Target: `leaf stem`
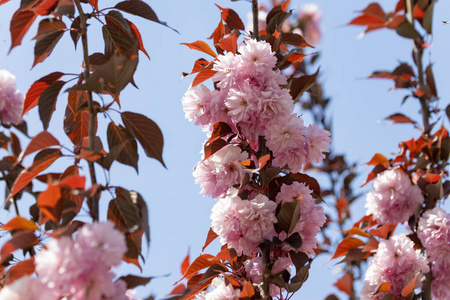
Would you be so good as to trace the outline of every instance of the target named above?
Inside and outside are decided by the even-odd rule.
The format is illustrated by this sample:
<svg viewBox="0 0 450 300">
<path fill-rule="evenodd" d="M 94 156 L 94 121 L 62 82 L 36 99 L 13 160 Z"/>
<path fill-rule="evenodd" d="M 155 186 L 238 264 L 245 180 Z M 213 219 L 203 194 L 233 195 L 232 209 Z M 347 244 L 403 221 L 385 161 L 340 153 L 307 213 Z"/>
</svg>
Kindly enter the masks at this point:
<svg viewBox="0 0 450 300">
<path fill-rule="evenodd" d="M 259 41 L 259 26 L 258 7 L 258 1 L 256 0 L 252 0 L 252 5 L 253 23 L 253 38 Z"/>
<path fill-rule="evenodd" d="M 81 36 L 83 49 L 84 69 L 84 78 L 87 82 L 90 76 L 90 67 L 88 47 L 87 34 L 87 17 L 84 12 L 81 5 L 80 0 L 75 0 L 76 7 L 79 13 L 80 19 Z M 88 90 L 87 93 L 87 99 L 89 115 L 89 124 L 88 131 L 89 141 L 88 148 L 91 152 L 94 150 L 95 128 L 96 115 L 97 113 L 94 107 L 92 92 Z M 99 220 L 99 207 L 98 203 L 99 201 L 98 194 L 95 194 L 92 199 L 91 214 L 94 220 Z M 97 182 L 94 164 L 93 162 L 88 162 L 92 185 L 97 184 Z"/>
<path fill-rule="evenodd" d="M 263 272 L 262 289 L 263 295 L 261 295 L 263 300 L 269 300 L 271 299 L 270 292 L 271 270 L 270 263 L 270 245 L 271 244 L 266 241 L 264 244 L 262 251 L 262 259 L 263 263 L 262 264 Z"/>
</svg>

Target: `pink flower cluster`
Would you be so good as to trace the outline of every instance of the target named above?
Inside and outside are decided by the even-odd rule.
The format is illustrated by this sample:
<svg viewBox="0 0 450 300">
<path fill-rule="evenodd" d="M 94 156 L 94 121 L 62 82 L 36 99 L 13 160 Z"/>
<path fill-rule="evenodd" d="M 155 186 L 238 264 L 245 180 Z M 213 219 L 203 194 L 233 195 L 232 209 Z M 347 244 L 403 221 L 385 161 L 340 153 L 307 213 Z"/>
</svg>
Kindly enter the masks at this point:
<svg viewBox="0 0 450 300">
<path fill-rule="evenodd" d="M 312 192 L 304 183 L 294 182 L 290 185 L 283 184 L 279 193 L 277 194 L 276 199 L 277 203 L 283 204 L 287 202 L 300 201 L 300 218 L 295 227 L 293 233 L 298 232 L 302 239 L 302 246 L 298 250 L 307 254 L 311 257 L 315 254 L 314 249 L 317 248 L 317 243 L 316 236 L 319 231 L 321 226 L 325 223 L 326 219 L 323 207 L 315 204 L 315 200 L 312 196 Z M 283 241 L 286 237 L 286 232 L 281 232 L 279 237 Z"/>
<path fill-rule="evenodd" d="M 214 232 L 220 236 L 222 244 L 226 244 L 236 250 L 238 254 L 251 255 L 259 250 L 258 246 L 264 239 L 269 239 L 275 235 L 274 227 L 273 225 L 277 220 L 275 216 L 276 203 L 270 200 L 264 195 L 258 194 L 253 200 L 243 200 L 238 196 L 228 196 L 224 198 L 219 198 L 212 209 L 211 219 L 212 223 L 211 227 Z"/>
<path fill-rule="evenodd" d="M 16 88 L 15 80 L 15 76 L 9 72 L 5 70 L 0 70 L 0 118 L 3 123 L 8 124 L 18 124 L 22 113 L 24 102 L 24 97 Z"/>
<path fill-rule="evenodd" d="M 214 289 L 210 292 L 206 291 L 202 292 L 196 296 L 196 300 L 237 300 L 242 292 L 238 289 L 234 289 L 231 283 L 227 285 L 222 279 L 217 277 L 212 280 L 211 287 Z"/>
<path fill-rule="evenodd" d="M 0 299 L 17 300 L 54 300 L 58 299 L 85 300 L 131 300 L 125 282 L 121 280 L 113 282 L 115 275 L 111 271 L 112 267 L 119 265 L 127 249 L 124 236 L 117 230 L 112 222 L 86 224 L 79 230 L 74 240 L 66 236 L 50 241 L 45 249 L 35 257 L 35 270 L 38 278 L 25 276 L 2 289 L 0 293 Z"/>
<path fill-rule="evenodd" d="M 361 291 L 361 299 L 382 299 L 386 292 L 374 294 L 380 285 L 386 282 L 390 282 L 390 293 L 392 293 L 395 299 L 403 299 L 401 293 L 408 283 L 412 281 L 417 276 L 419 276 L 416 281 L 416 288 L 420 288 L 422 285 L 423 274 L 429 272 L 429 268 L 427 259 L 420 256 L 420 250 L 414 250 L 414 244 L 405 234 L 392 236 L 389 240 L 384 240 L 380 243 L 376 254 L 369 264 L 369 267 L 365 275 L 365 283 Z"/>
<path fill-rule="evenodd" d="M 411 184 L 411 180 L 407 174 L 399 169 L 391 169 L 379 174 L 373 184 L 373 190 L 368 193 L 366 201 L 367 214 L 373 214 L 373 218 L 380 224 L 394 224 L 401 223 L 409 219 L 414 213 L 419 205 L 423 204 L 424 200 L 423 196 L 420 190 L 417 186 Z"/>
<path fill-rule="evenodd" d="M 419 220 L 418 232 L 418 236 L 426 250 L 426 252 L 432 265 L 432 269 L 433 279 L 431 288 L 433 297 L 437 299 L 450 299 L 450 282 L 448 279 L 448 272 L 450 269 L 450 214 L 446 213 L 446 211 L 439 207 L 435 207 L 434 209 L 426 211 Z"/>
</svg>

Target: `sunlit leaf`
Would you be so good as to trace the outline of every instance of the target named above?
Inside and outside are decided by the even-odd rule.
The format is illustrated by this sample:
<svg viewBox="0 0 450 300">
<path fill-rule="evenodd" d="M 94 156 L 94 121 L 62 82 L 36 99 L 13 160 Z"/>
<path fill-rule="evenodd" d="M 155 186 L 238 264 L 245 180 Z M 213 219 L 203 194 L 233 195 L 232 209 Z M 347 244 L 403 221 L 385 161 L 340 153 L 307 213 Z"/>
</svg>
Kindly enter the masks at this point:
<svg viewBox="0 0 450 300">
<path fill-rule="evenodd" d="M 13 266 L 7 271 L 5 279 L 6 283 L 6 284 L 10 284 L 21 277 L 26 275 L 30 275 L 34 273 L 35 269 L 34 257 L 31 257 L 30 259 L 19 262 Z"/>
<path fill-rule="evenodd" d="M 14 217 L 14 218 L 4 225 L 0 226 L 0 228 L 7 231 L 20 230 L 29 230 L 33 231 L 39 229 L 35 222 L 32 221 L 19 216 Z"/>
<path fill-rule="evenodd" d="M 29 143 L 26 149 L 21 154 L 19 158 L 19 162 L 20 161 L 26 156 L 36 151 L 38 151 L 51 146 L 60 145 L 59 141 L 55 138 L 49 132 L 45 130 L 35 136 Z"/>
<path fill-rule="evenodd" d="M 12 238 L 7 242 L 3 245 L 0 251 L 0 255 L 1 259 L 0 263 L 4 262 L 9 256 L 12 252 L 18 249 L 24 249 L 32 246 L 37 244 L 39 242 L 33 231 L 21 231 L 12 235 Z"/>
<path fill-rule="evenodd" d="M 353 275 L 350 273 L 346 272 L 343 277 L 342 277 L 335 283 L 334 284 L 339 290 L 345 293 L 350 296 L 353 295 Z"/>
<path fill-rule="evenodd" d="M 189 47 L 190 49 L 197 50 L 204 53 L 208 54 L 214 57 L 217 57 L 216 53 L 211 49 L 209 45 L 202 41 L 198 40 L 198 41 L 191 43 L 180 43 L 181 45 L 185 45 Z"/>
<path fill-rule="evenodd" d="M 418 123 L 414 121 L 408 117 L 403 114 L 399 113 L 395 113 L 385 118 L 385 120 L 390 120 L 394 122 L 395 123 L 408 123 L 414 124 Z"/>
<path fill-rule="evenodd" d="M 205 81 L 211 78 L 218 72 L 210 69 L 205 69 L 201 71 L 200 71 L 195 78 L 192 84 L 192 86 L 196 86 Z"/>
<path fill-rule="evenodd" d="M 186 256 L 181 265 L 181 274 L 184 274 L 186 272 L 188 267 L 189 267 L 190 263 L 190 252 L 189 250 Z"/>
<path fill-rule="evenodd" d="M 108 208 L 107 216 L 108 220 L 112 220 L 118 227 L 123 228 L 131 232 L 136 231 L 140 226 L 139 221 L 139 217 L 136 210 L 135 206 L 130 203 L 122 198 L 115 198 L 110 201 Z"/>
<path fill-rule="evenodd" d="M 218 236 L 212 229 L 211 227 L 208 232 L 206 240 L 204 246 L 202 248 L 202 253 L 210 243 L 215 240 Z M 184 274 L 184 272 L 181 273 Z"/>
<path fill-rule="evenodd" d="M 362 240 L 355 238 L 346 238 L 339 243 L 333 256 L 331 260 L 344 255 L 351 249 L 359 247 L 364 245 L 365 244 Z"/>
<path fill-rule="evenodd" d="M 10 23 L 11 43 L 10 51 L 15 47 L 21 44 L 22 39 L 29 29 L 33 23 L 37 16 L 33 11 L 29 10 L 22 10 L 18 9 L 13 15 Z"/>
<path fill-rule="evenodd" d="M 245 26 L 239 16 L 234 10 L 226 8 L 223 8 L 216 4 L 216 6 L 220 9 L 221 13 L 222 20 L 228 25 L 234 28 L 241 30 L 245 30 Z"/>
<path fill-rule="evenodd" d="M 24 106 L 23 113 L 22 111 L 22 116 L 27 112 L 33 108 L 38 105 L 38 101 L 40 96 L 42 92 L 46 89 L 53 83 L 59 80 L 65 73 L 59 72 L 54 72 L 41 78 L 34 82 L 28 91 L 25 97 Z"/>
</svg>

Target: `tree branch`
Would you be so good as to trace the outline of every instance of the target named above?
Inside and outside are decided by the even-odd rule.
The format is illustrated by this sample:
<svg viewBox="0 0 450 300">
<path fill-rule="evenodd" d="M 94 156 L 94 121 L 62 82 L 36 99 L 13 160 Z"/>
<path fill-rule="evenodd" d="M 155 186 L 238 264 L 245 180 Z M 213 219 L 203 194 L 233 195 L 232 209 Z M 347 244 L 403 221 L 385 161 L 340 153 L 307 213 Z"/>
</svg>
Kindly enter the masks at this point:
<svg viewBox="0 0 450 300">
<path fill-rule="evenodd" d="M 84 70 L 84 78 L 87 82 L 90 76 L 90 67 L 88 47 L 87 34 L 87 17 L 84 12 L 81 5 L 80 0 L 75 0 L 75 3 L 80 16 L 81 39 L 83 48 Z M 97 113 L 94 107 L 92 92 L 88 90 L 87 93 L 87 99 L 89 115 L 89 126 L 88 130 L 89 140 L 88 148 L 91 152 L 94 150 L 95 128 L 96 115 Z M 98 220 L 99 217 L 98 194 L 95 194 L 92 199 L 91 214 L 94 220 Z M 97 182 L 94 164 L 93 162 L 88 162 L 89 166 L 91 181 L 92 185 L 96 184 Z"/>
<path fill-rule="evenodd" d="M 256 0 L 252 0 L 252 5 L 253 23 L 253 38 L 259 41 L 259 26 L 258 7 L 258 1 Z"/>
</svg>

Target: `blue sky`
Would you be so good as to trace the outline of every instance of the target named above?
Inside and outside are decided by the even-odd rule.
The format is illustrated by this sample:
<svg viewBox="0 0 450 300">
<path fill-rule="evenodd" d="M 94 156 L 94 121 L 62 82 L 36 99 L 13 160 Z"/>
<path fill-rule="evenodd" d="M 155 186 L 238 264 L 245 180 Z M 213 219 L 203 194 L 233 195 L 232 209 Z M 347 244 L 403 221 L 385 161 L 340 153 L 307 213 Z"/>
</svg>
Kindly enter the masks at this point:
<svg viewBox="0 0 450 300">
<path fill-rule="evenodd" d="M 155 121 L 163 131 L 165 142 L 163 155 L 167 170 L 156 161 L 148 158 L 140 151 L 139 175 L 131 168 L 115 163 L 112 167 L 112 183 L 140 192 L 148 204 L 150 212 L 151 246 L 144 254 L 146 258 L 143 276 L 169 276 L 155 279 L 147 286 L 138 290 L 142 298 L 152 293 L 160 298 L 171 291 L 172 285 L 180 276 L 180 265 L 189 248 L 193 257 L 199 255 L 210 225 L 209 214 L 215 200 L 201 196 L 192 176 L 193 169 L 200 156 L 200 152 L 205 136 L 201 129 L 185 119 L 180 100 L 193 78 L 181 79 L 181 73 L 190 71 L 195 60 L 204 55 L 178 43 L 204 40 L 210 36 L 220 18 L 220 12 L 213 3 L 236 10 L 245 22 L 251 4 L 245 1 L 234 2 L 222 0 L 214 2 L 207 0 L 192 1 L 168 0 L 166 1 L 147 1 L 161 19 L 180 32 L 176 33 L 165 27 L 133 16 L 129 16 L 140 30 L 151 61 L 141 54 L 135 80 L 139 89 L 128 86 L 121 95 L 122 110 L 142 113 Z M 335 150 L 346 154 L 350 161 L 356 161 L 361 165 L 378 152 L 387 156 L 398 151 L 398 143 L 418 136 L 419 132 L 408 125 L 393 125 L 378 120 L 400 111 L 417 120 L 419 104 L 412 99 L 401 106 L 404 91 L 389 92 L 394 83 L 387 80 L 367 80 L 367 76 L 375 70 L 392 70 L 402 61 L 411 63 L 412 41 L 397 36 L 393 31 L 381 30 L 356 39 L 363 28 L 344 25 L 357 15 L 355 11 L 363 9 L 370 2 L 353 0 L 343 1 L 320 0 L 316 1 L 323 12 L 322 24 L 323 40 L 316 48 L 321 54 L 320 81 L 324 83 L 325 93 L 332 98 L 333 142 Z M 80 49 L 74 54 L 73 44 L 68 34 L 64 36 L 48 59 L 31 70 L 34 44 L 31 40 L 37 29 L 32 27 L 20 46 L 7 55 L 10 46 L 9 20 L 20 1 L 14 0 L 0 7 L 0 69 L 6 69 L 16 75 L 18 88 L 24 93 L 35 80 L 53 71 L 80 73 L 81 55 Z M 450 85 L 446 84 L 450 61 L 448 57 L 450 26 L 441 22 L 450 19 L 450 2 L 441 1 L 436 4 L 432 46 L 424 57 L 425 63 L 432 62 L 442 108 L 449 104 Z M 293 299 L 324 299 L 329 293 L 339 293 L 331 285 L 336 280 L 334 262 L 328 262 L 329 256 L 324 255 L 315 261 L 308 281 Z M 49 129 L 64 143 L 71 144 L 61 129 L 66 98 L 61 96 Z M 90 40 L 91 52 L 101 51 L 103 47 L 99 27 L 93 25 Z M 36 109 L 26 115 L 31 133 L 39 133 L 42 128 Z M 355 188 L 363 183 L 369 169 L 362 165 L 359 170 L 361 177 L 356 180 Z M 362 198 L 355 206 L 354 216 L 364 215 Z M 393 10 L 395 3 L 385 0 L 379 2 L 386 11 Z M 99 117 L 99 132 L 105 132 L 109 120 Z M 125 265 L 119 269 L 138 275 L 139 269 Z M 298 10 L 304 1 L 291 1 L 290 9 Z M 219 248 L 217 244 L 208 249 L 212 254 Z M 108 203 L 104 200 L 101 204 L 104 212 Z M 118 121 L 120 116 L 113 114 L 113 118 Z"/>
</svg>

